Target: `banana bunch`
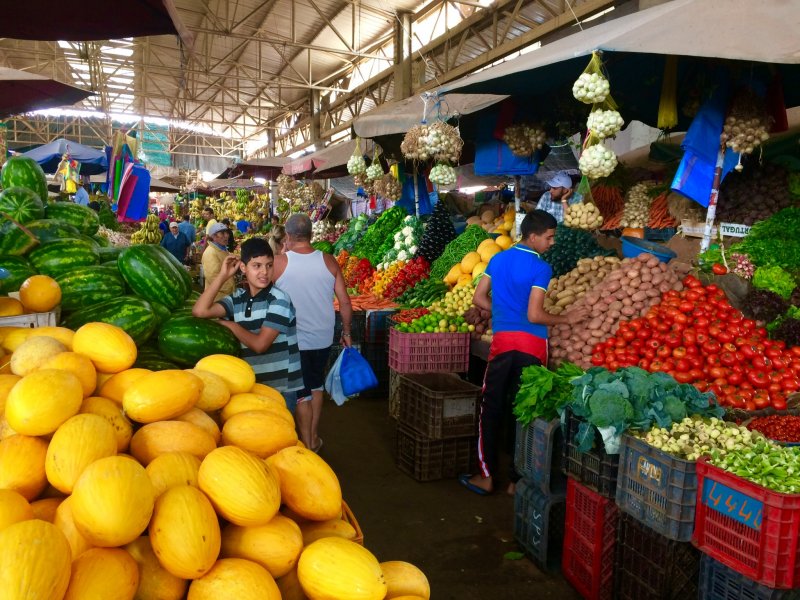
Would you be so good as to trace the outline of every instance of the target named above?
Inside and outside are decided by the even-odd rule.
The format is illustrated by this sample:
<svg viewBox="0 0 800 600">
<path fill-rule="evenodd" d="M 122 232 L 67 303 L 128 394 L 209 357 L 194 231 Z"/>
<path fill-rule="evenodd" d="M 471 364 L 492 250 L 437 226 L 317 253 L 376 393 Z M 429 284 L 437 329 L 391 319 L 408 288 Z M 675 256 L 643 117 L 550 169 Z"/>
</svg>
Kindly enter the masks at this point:
<svg viewBox="0 0 800 600">
<path fill-rule="evenodd" d="M 162 237 L 159 227 L 159 220 L 157 216 L 153 214 L 149 214 L 147 217 L 140 230 L 133 233 L 131 237 L 131 244 L 160 244 Z"/>
<path fill-rule="evenodd" d="M 236 190 L 237 207 L 240 211 L 245 210 L 249 202 L 250 196 L 249 192 L 244 189 L 240 188 Z"/>
<path fill-rule="evenodd" d="M 190 202 L 189 216 L 193 220 L 199 220 L 201 216 L 201 212 L 203 208 L 203 203 L 200 199 L 195 199 Z"/>
</svg>

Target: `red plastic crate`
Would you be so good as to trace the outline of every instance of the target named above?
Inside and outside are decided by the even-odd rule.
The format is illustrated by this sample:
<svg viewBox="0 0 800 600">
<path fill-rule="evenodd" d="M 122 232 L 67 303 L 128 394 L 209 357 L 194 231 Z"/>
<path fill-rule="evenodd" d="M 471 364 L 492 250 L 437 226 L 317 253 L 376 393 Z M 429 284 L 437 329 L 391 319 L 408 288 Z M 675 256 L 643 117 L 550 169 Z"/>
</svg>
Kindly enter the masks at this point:
<svg viewBox="0 0 800 600">
<path fill-rule="evenodd" d="M 395 328 L 391 328 L 389 339 L 389 367 L 399 373 L 405 374 L 412 373 L 459 373 L 466 372 L 469 367 L 469 352 L 470 346 L 468 333 L 406 333 L 400 332 Z"/>
<path fill-rule="evenodd" d="M 782 494 L 763 487 L 709 464 L 706 457 L 697 461 L 698 489 L 693 543 L 703 552 L 751 580 L 770 588 L 790 589 L 800 586 L 800 494 Z"/>
<path fill-rule="evenodd" d="M 613 501 L 588 488 L 570 477 L 567 483 L 566 523 L 562 559 L 562 571 L 565 578 L 586 600 L 613 600 L 614 592 L 614 562 L 619 512 Z"/>
</svg>

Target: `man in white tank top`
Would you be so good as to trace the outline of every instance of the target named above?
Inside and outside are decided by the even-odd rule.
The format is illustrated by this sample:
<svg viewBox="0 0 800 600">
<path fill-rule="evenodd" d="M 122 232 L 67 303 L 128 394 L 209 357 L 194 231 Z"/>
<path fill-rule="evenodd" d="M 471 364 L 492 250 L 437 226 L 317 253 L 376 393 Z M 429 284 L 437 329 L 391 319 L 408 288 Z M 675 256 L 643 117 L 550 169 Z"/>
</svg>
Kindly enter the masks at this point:
<svg viewBox="0 0 800 600">
<path fill-rule="evenodd" d="M 285 225 L 285 237 L 286 255 L 276 255 L 273 270 L 275 285 L 288 294 L 296 311 L 297 333 L 305 388 L 298 393 L 296 416 L 300 439 L 309 448 L 317 452 L 323 446 L 318 434 L 319 421 L 322 409 L 325 369 L 333 342 L 335 318 L 333 303 L 334 294 L 338 300 L 342 322 L 342 344 L 349 347 L 351 343 L 351 329 L 352 309 L 343 275 L 334 257 L 314 249 L 310 242 L 312 234 L 311 220 L 307 215 L 298 213 L 290 216 Z"/>
</svg>

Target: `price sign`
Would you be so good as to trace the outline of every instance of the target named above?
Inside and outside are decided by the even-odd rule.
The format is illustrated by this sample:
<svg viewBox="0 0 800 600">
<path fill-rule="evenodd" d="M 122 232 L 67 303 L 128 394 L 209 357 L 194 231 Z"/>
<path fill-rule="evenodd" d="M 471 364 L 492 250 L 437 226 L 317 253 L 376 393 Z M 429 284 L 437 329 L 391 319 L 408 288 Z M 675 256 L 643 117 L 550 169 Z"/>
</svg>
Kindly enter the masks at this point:
<svg viewBox="0 0 800 600">
<path fill-rule="evenodd" d="M 722 222 L 720 226 L 720 232 L 723 236 L 730 237 L 744 237 L 749 234 L 751 227 L 741 224 L 726 223 Z"/>
<path fill-rule="evenodd" d="M 705 479 L 703 488 L 702 501 L 706 506 L 727 516 L 755 530 L 760 530 L 762 522 L 763 503 L 711 479 Z"/>
</svg>

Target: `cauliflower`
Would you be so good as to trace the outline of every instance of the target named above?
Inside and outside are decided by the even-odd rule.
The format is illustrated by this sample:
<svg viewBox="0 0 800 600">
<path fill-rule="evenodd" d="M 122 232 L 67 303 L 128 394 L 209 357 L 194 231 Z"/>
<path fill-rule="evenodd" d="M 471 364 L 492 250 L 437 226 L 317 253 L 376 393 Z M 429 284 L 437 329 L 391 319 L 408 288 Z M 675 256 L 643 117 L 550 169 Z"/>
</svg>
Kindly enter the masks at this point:
<svg viewBox="0 0 800 600">
<path fill-rule="evenodd" d="M 407 238 L 413 235 L 413 228 L 409 226 L 405 226 L 401 231 L 403 235 Z"/>
<path fill-rule="evenodd" d="M 413 245 L 411 245 L 408 249 L 408 253 L 411 255 L 416 255 L 417 251 L 417 246 Z"/>
<path fill-rule="evenodd" d="M 405 250 L 401 250 L 398 254 L 398 260 L 403 261 L 407 260 L 408 256 Z"/>
<path fill-rule="evenodd" d="M 415 243 L 415 239 L 414 239 L 413 235 L 406 237 L 405 241 L 405 245 L 410 247 L 411 246 Z"/>
</svg>

